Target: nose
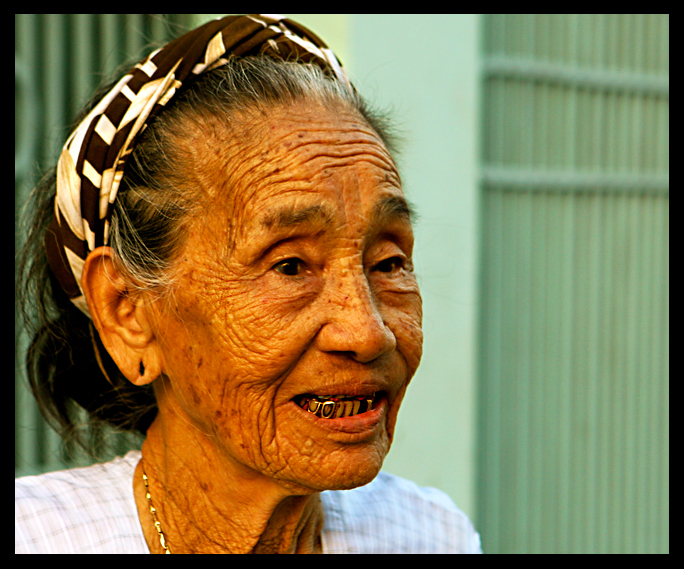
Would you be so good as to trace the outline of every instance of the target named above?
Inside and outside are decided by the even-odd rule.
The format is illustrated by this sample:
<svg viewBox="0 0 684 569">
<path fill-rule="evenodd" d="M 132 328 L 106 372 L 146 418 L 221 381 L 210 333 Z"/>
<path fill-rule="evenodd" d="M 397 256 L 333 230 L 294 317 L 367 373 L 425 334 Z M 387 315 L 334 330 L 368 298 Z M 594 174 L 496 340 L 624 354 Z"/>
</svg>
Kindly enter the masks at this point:
<svg viewBox="0 0 684 569">
<path fill-rule="evenodd" d="M 327 294 L 322 297 L 324 322 L 316 338 L 316 344 L 319 349 L 326 352 L 346 353 L 355 360 L 364 363 L 368 363 L 396 349 L 396 336 L 386 325 L 380 313 L 365 275 L 347 276 L 332 284 Z"/>
</svg>

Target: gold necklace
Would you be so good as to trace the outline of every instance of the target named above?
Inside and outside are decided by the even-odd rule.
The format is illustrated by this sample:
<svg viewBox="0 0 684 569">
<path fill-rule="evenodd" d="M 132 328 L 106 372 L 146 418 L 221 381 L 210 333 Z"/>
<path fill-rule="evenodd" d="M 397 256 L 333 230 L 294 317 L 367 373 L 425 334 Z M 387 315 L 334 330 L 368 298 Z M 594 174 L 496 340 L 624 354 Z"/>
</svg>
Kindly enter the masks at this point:
<svg viewBox="0 0 684 569">
<path fill-rule="evenodd" d="M 149 490 L 148 482 L 143 463 L 142 468 L 143 472 L 142 476 L 146 489 L 146 497 L 148 501 L 150 511 L 153 517 L 155 527 L 159 535 L 161 545 L 164 550 L 166 555 L 171 553 L 165 542 L 165 537 L 161 528 L 160 522 L 157 520 L 156 513 L 156 509 L 153 507 L 151 497 Z"/>
</svg>

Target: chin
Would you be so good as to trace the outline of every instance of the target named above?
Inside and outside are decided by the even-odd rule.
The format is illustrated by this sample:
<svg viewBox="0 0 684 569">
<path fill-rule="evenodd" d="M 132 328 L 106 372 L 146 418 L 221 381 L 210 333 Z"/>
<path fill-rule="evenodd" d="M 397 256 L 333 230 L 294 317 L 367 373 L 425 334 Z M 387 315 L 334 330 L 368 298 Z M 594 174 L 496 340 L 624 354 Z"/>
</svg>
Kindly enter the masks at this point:
<svg viewBox="0 0 684 569">
<path fill-rule="evenodd" d="M 306 480 L 305 485 L 318 491 L 333 490 L 347 490 L 363 486 L 369 483 L 379 474 L 389 447 L 388 441 L 380 441 L 365 448 L 349 448 L 336 451 L 322 460 L 322 467 L 314 472 L 309 472 L 304 476 Z"/>
<path fill-rule="evenodd" d="M 296 493 L 318 492 L 328 490 L 347 490 L 368 484 L 378 475 L 391 445 L 391 437 L 387 428 L 393 426 L 393 421 L 387 421 L 388 402 L 384 398 L 372 411 L 352 417 L 333 419 L 321 419 L 303 410 L 294 403 L 288 407 L 277 436 L 277 446 L 280 450 L 278 463 L 286 467 L 271 471 L 271 476 Z"/>
<path fill-rule="evenodd" d="M 366 485 L 373 481 L 379 473 L 382 465 L 373 469 L 364 469 L 364 471 L 357 472 L 340 480 L 330 481 L 326 486 L 325 490 L 348 490 Z"/>
</svg>

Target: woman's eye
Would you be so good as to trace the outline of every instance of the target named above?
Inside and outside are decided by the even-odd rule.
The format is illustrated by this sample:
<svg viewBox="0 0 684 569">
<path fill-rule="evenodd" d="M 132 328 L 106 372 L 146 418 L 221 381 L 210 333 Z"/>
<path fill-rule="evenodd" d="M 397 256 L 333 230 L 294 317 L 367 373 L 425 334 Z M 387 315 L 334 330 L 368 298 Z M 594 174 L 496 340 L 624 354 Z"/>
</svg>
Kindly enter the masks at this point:
<svg viewBox="0 0 684 569">
<path fill-rule="evenodd" d="M 390 273 L 398 269 L 403 267 L 404 263 L 402 258 L 398 257 L 392 257 L 382 261 L 376 265 L 375 269 L 381 272 L 386 273 Z"/>
<path fill-rule="evenodd" d="M 272 268 L 284 275 L 289 276 L 297 276 L 303 271 L 304 267 L 304 263 L 301 259 L 295 258 L 291 258 L 278 262 Z"/>
</svg>

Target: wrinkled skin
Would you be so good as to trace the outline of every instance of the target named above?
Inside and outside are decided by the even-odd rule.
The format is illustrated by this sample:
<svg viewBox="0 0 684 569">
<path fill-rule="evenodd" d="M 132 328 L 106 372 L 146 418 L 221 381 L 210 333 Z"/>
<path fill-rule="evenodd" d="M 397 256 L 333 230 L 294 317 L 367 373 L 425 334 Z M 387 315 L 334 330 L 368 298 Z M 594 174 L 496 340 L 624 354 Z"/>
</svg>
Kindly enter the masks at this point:
<svg viewBox="0 0 684 569">
<path fill-rule="evenodd" d="M 421 302 L 411 260 L 413 237 L 409 216 L 395 207 L 377 213 L 379 203 L 400 204 L 403 194 L 393 160 L 376 134 L 352 111 L 300 104 L 276 110 L 235 138 L 218 128 L 200 128 L 188 145 L 194 164 L 194 182 L 212 206 L 188 222 L 188 237 L 178 261 L 179 280 L 168 298 L 155 301 L 127 293 L 126 280 L 118 273 L 109 248 L 98 248 L 87 260 L 83 281 L 95 324 L 109 352 L 128 379 L 139 385 L 153 380 L 160 410 L 143 446 L 143 458 L 159 520 L 173 552 L 318 552 L 323 519 L 318 492 L 328 489 L 347 489 L 366 484 L 377 475 L 391 444 L 397 413 L 406 388 L 419 363 L 422 349 Z M 333 431 L 291 403 L 294 395 L 310 392 L 334 394 L 341 384 L 386 390 L 389 404 L 376 428 L 357 433 Z M 152 552 L 162 552 L 140 480 L 142 465 L 137 468 L 135 482 L 136 500 L 144 533 Z"/>
</svg>

